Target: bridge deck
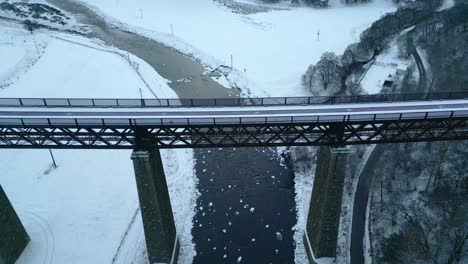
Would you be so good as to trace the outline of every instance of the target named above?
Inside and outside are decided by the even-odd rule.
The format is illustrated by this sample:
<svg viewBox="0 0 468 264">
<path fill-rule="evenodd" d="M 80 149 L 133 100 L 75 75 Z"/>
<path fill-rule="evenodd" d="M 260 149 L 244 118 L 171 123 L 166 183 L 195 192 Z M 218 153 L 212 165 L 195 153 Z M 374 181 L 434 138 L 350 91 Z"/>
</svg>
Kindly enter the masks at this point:
<svg viewBox="0 0 468 264">
<path fill-rule="evenodd" d="M 78 124 L 85 125 L 88 121 L 93 125 L 99 125 L 95 122 L 90 122 L 93 119 L 103 121 L 98 123 L 103 127 L 118 125 L 117 120 L 123 121 L 125 126 L 137 124 L 139 120 L 146 125 L 161 125 L 173 122 L 178 124 L 197 125 L 233 123 L 269 123 L 302 121 L 306 118 L 311 121 L 318 122 L 325 122 L 347 120 L 359 121 L 372 119 L 379 120 L 400 119 L 400 114 L 405 118 L 419 118 L 427 116 L 443 116 L 453 112 L 456 117 L 463 117 L 468 115 L 468 100 L 448 100 L 444 101 L 420 101 L 385 103 L 373 103 L 326 105 L 263 106 L 241 107 L 217 107 L 213 108 L 205 107 L 161 108 L 118 108 L 94 107 L 90 108 L 76 107 L 55 107 L 51 108 L 35 107 L 6 107 L 0 108 L 0 126 L 22 119 L 28 124 L 34 118 L 34 126 L 43 123 L 47 126 L 51 123 L 60 127 L 61 120 L 65 125 L 70 124 L 64 120 L 78 120 Z M 134 123 L 124 119 L 133 119 Z"/>
<path fill-rule="evenodd" d="M 0 148 L 132 148 L 135 144 L 135 138 L 138 130 L 143 130 L 161 148 L 243 146 L 339 145 L 408 142 L 443 140 L 459 140 L 468 138 L 468 100 L 460 99 L 438 100 L 415 100 L 396 102 L 379 102 L 348 104 L 301 104 L 279 105 L 252 105 L 248 107 L 241 107 L 237 105 L 213 106 L 155 107 L 143 106 L 135 107 L 112 105 L 112 107 L 96 105 L 77 106 L 41 104 L 33 105 L 4 105 L 0 98 L 0 138 Z M 34 99 L 40 102 L 49 102 L 53 99 Z"/>
</svg>

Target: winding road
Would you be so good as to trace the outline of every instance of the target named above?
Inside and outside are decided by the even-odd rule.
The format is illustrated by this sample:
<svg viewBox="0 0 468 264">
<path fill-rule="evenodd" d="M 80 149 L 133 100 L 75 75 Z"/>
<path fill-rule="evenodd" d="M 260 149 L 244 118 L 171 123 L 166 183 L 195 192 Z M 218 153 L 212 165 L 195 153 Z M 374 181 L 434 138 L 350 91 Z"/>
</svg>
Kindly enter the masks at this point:
<svg viewBox="0 0 468 264">
<path fill-rule="evenodd" d="M 366 163 L 364 168 L 359 176 L 359 179 L 354 199 L 353 213 L 352 220 L 350 255 L 351 259 L 350 260 L 351 264 L 365 264 L 364 253 L 364 240 L 366 229 L 366 214 L 369 191 L 374 175 L 375 168 L 378 166 L 378 161 L 384 149 L 384 145 L 376 145 Z"/>
</svg>

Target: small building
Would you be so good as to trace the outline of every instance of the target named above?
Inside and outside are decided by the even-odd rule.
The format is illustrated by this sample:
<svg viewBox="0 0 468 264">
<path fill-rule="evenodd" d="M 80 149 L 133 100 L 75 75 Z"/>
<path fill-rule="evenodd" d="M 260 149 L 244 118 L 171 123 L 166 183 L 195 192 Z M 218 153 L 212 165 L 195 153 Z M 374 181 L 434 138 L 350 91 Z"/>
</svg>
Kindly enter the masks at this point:
<svg viewBox="0 0 468 264">
<path fill-rule="evenodd" d="M 385 80 L 383 84 L 383 88 L 389 88 L 393 87 L 394 81 L 392 80 Z"/>
<path fill-rule="evenodd" d="M 407 70 L 400 67 L 398 67 L 395 74 L 394 75 L 390 74 L 388 76 L 383 83 L 382 88 L 385 89 L 392 89 L 396 87 L 400 84 L 407 72 Z"/>
</svg>

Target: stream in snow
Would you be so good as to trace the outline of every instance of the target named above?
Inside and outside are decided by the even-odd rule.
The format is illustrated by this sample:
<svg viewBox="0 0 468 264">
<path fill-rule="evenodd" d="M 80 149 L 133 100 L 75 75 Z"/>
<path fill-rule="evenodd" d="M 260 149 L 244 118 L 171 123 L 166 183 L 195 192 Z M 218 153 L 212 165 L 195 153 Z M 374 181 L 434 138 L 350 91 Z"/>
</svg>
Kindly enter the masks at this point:
<svg viewBox="0 0 468 264">
<path fill-rule="evenodd" d="M 169 85 L 177 94 L 181 98 L 225 98 L 231 96 L 232 90 L 225 88 L 206 75 L 204 67 L 199 63 L 185 56 L 173 49 L 165 46 L 155 41 L 137 34 L 125 31 L 110 24 L 103 18 L 95 14 L 87 7 L 75 2 L 68 0 L 47 0 L 52 4 L 76 16 L 77 20 L 82 23 L 90 26 L 91 32 L 88 37 L 102 40 L 106 44 L 128 52 L 144 60 L 150 65 L 163 77 L 172 82 Z"/>
<path fill-rule="evenodd" d="M 201 194 L 197 202 L 197 213 L 194 223 L 193 234 L 197 252 L 194 263 L 294 263 L 294 247 L 292 227 L 296 224 L 296 216 L 294 196 L 294 176 L 291 168 L 280 164 L 278 156 L 273 149 L 258 149 L 250 148 L 230 149 L 204 149 L 195 151 L 196 165 L 196 173 L 199 179 L 198 188 Z M 232 91 L 221 86 L 205 74 L 203 66 L 174 50 L 147 38 L 113 27 L 86 7 L 68 0 L 47 0 L 51 3 L 75 15 L 82 24 L 92 25 L 89 37 L 101 39 L 107 44 L 129 52 L 146 61 L 162 76 L 171 81 L 170 86 L 180 98 L 223 98 L 231 96 Z"/>
</svg>

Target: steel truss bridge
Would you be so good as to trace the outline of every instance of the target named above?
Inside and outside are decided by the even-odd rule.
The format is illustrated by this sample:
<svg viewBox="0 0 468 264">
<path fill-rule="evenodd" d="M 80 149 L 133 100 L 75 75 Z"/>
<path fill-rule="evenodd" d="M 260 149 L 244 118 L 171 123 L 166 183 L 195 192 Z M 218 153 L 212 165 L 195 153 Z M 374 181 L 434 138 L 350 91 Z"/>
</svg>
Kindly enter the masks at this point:
<svg viewBox="0 0 468 264">
<path fill-rule="evenodd" d="M 455 92 L 451 93 L 425 93 L 384 95 L 317 97 L 260 98 L 200 99 L 101 99 L 27 98 L 0 98 L 0 148 L 56 148 L 79 149 L 131 149 L 146 140 L 160 148 L 238 147 L 243 146 L 279 146 L 324 145 L 335 146 L 364 144 L 456 140 L 468 139 L 468 92 Z"/>
</svg>

